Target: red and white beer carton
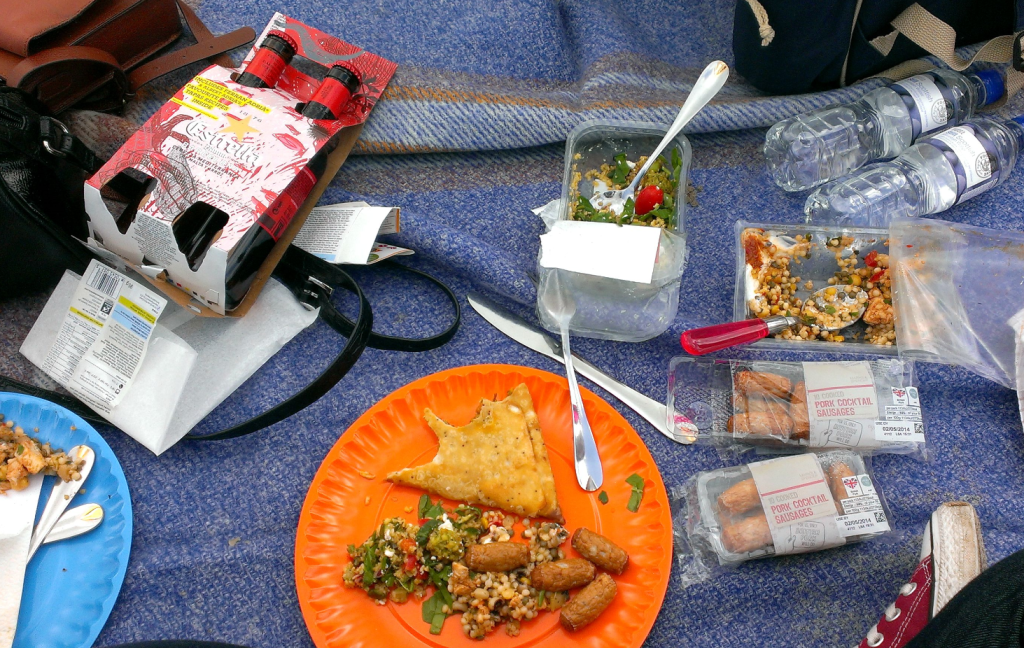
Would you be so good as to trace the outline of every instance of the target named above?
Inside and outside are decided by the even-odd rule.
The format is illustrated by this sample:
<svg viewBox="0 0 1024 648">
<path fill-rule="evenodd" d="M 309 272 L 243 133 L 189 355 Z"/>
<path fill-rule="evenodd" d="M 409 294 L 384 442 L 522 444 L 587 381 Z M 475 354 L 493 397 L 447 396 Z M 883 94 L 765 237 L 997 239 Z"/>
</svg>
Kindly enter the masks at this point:
<svg viewBox="0 0 1024 648">
<path fill-rule="evenodd" d="M 351 150 L 365 120 L 398 66 L 393 63 L 277 12 L 238 70 L 212 65 L 182 87 L 84 186 L 91 236 L 98 245 L 120 256 L 172 299 L 204 315 L 244 315 L 306 217 Z M 339 91 L 344 97 L 337 119 L 313 120 L 301 113 L 313 97 L 338 100 Z M 275 46 L 324 68 L 316 79 L 291 65 L 296 60 L 261 47 L 271 33 Z M 238 84 L 239 75 L 248 69 L 259 77 L 275 77 L 267 88 Z M 326 75 L 333 66 L 343 66 L 350 93 Z"/>
</svg>

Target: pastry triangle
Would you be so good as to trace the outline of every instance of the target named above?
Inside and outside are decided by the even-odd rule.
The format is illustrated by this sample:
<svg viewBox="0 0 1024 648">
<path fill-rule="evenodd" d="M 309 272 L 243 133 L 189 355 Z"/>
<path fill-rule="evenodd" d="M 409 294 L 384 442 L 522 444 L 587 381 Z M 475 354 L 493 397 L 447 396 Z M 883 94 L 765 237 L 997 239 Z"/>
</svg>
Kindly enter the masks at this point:
<svg viewBox="0 0 1024 648">
<path fill-rule="evenodd" d="M 391 473 L 386 479 L 395 483 L 416 487 L 452 500 L 495 507 L 524 516 L 540 516 L 562 521 L 549 460 L 532 399 L 525 384 L 519 384 L 501 401 L 482 400 L 476 417 L 463 427 L 454 427 L 439 418 L 429 409 L 424 409 L 424 417 L 439 439 L 439 451 L 430 463 Z"/>
</svg>

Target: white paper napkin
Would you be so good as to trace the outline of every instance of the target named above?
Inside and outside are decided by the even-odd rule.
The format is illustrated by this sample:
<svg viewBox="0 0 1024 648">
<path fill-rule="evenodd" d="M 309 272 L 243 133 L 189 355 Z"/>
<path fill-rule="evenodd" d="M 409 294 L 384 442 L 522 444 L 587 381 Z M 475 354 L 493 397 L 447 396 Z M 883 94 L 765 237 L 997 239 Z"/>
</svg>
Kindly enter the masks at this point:
<svg viewBox="0 0 1024 648">
<path fill-rule="evenodd" d="M 0 496 L 0 567 L 0 648 L 10 648 L 13 644 L 22 595 L 29 545 L 43 477 L 39 475 L 31 478 L 28 487 L 20 491 L 8 491 Z"/>
</svg>

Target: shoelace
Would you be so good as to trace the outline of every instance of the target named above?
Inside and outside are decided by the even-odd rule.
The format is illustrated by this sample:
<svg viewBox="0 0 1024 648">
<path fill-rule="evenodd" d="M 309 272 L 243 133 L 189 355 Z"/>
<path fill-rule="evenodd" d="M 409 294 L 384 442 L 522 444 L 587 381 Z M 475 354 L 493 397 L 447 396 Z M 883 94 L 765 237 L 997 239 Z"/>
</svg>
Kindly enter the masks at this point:
<svg viewBox="0 0 1024 648">
<path fill-rule="evenodd" d="M 868 632 L 866 638 L 866 644 L 871 648 L 876 648 L 881 645 L 884 640 L 884 635 L 879 632 L 876 623 Z M 884 617 L 887 622 L 894 622 L 901 614 L 901 609 L 896 606 L 895 600 L 885 611 Z M 899 595 L 904 597 L 909 596 L 915 592 L 917 588 L 917 583 L 910 582 L 905 584 L 900 588 Z"/>
</svg>

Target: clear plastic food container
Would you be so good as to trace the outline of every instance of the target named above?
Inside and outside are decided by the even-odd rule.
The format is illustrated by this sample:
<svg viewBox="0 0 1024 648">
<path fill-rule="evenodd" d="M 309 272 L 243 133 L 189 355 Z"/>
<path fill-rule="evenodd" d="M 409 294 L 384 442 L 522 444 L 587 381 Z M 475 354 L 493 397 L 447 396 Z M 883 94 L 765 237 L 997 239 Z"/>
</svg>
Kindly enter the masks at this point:
<svg viewBox="0 0 1024 648">
<path fill-rule="evenodd" d="M 775 287 L 771 278 L 763 282 L 757 281 L 755 264 L 769 256 L 790 258 L 788 268 L 789 278 L 797 279 L 793 298 L 801 302 L 817 290 L 832 285 L 841 286 L 851 281 L 836 256 L 858 273 L 859 288 L 863 288 L 874 301 L 874 294 L 870 290 L 879 289 L 879 309 L 892 313 L 891 279 L 888 274 L 888 232 L 884 229 L 798 224 L 762 224 L 740 221 L 735 225 L 736 277 L 734 300 L 734 321 L 778 315 L 800 316 L 799 309 L 775 310 L 763 291 Z M 801 339 L 780 339 L 786 332 L 757 341 L 750 346 L 758 348 L 793 351 L 897 355 L 897 344 L 894 324 L 882 324 L 869 327 L 863 319 L 874 315 L 869 301 L 868 310 L 860 321 L 834 333 L 843 337 L 842 341 L 828 341 L 815 336 L 809 331 L 808 339 L 800 338 L 800 330 L 805 324 L 789 329 L 791 336 Z M 771 252 L 758 248 L 754 234 L 758 231 L 760 239 L 772 245 Z M 755 306 L 768 309 L 759 313 L 754 311 Z M 868 342 L 869 336 L 880 343 Z M 784 290 L 786 278 L 780 287 Z"/>
<path fill-rule="evenodd" d="M 679 134 L 660 156 L 669 161 L 676 152 L 681 163 L 674 206 L 675 214 L 673 226 L 663 230 L 652 282 L 645 284 L 539 267 L 538 312 L 540 321 L 545 328 L 557 332 L 560 326 L 543 306 L 545 293 L 559 288 L 553 277 L 557 271 L 576 303 L 576 312 L 570 324 L 571 333 L 585 337 L 635 342 L 648 340 L 664 332 L 676 317 L 678 305 L 680 282 L 687 256 L 685 228 L 687 179 L 691 160 L 691 146 L 685 135 Z M 624 121 L 594 120 L 578 125 L 567 138 L 563 186 L 558 220 L 568 220 L 573 205 L 580 195 L 588 199 L 593 195 L 593 181 L 585 178 L 587 171 L 600 168 L 602 164 L 614 164 L 614 156 L 624 153 L 629 161 L 634 162 L 653 151 L 669 128 L 663 125 Z M 608 227 L 620 226 L 609 222 Z"/>
<path fill-rule="evenodd" d="M 856 362 L 818 362 L 812 363 L 710 359 L 682 356 L 672 359 L 669 369 L 667 409 L 668 424 L 675 434 L 734 453 L 756 449 L 769 452 L 804 452 L 808 450 L 843 449 L 866 453 L 904 454 L 927 460 L 926 426 L 912 363 L 893 359 Z"/>
<path fill-rule="evenodd" d="M 873 539 L 892 533 L 890 511 L 874 479 L 867 459 L 853 452 L 834 451 L 828 453 L 791 456 L 699 473 L 673 491 L 674 521 L 677 557 L 684 587 L 707 580 L 725 568 L 734 567 L 746 561 L 783 555 L 814 552 Z M 808 477 L 808 466 L 814 474 Z"/>
</svg>

